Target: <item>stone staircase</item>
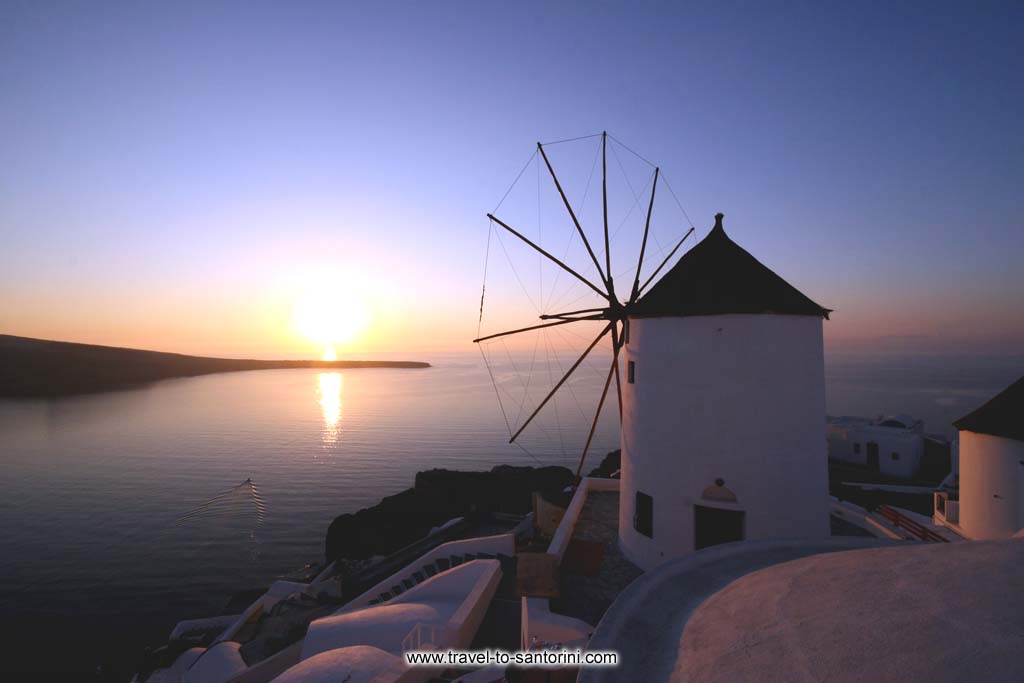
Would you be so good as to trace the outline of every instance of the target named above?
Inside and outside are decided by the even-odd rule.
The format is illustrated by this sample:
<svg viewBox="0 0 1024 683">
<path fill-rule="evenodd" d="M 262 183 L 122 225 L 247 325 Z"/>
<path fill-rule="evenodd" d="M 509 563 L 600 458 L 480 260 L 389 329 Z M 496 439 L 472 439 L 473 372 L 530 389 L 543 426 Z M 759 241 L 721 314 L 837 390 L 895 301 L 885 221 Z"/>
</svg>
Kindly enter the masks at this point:
<svg viewBox="0 0 1024 683">
<path fill-rule="evenodd" d="M 482 552 L 480 553 L 469 553 L 439 558 L 434 561 L 414 570 L 389 589 L 379 594 L 368 602 L 371 606 L 385 603 L 431 577 L 467 562 L 478 559 L 497 559 L 501 564 L 503 577 L 502 582 L 506 583 L 506 577 L 514 577 L 517 561 L 516 557 L 500 553 L 496 554 Z"/>
</svg>

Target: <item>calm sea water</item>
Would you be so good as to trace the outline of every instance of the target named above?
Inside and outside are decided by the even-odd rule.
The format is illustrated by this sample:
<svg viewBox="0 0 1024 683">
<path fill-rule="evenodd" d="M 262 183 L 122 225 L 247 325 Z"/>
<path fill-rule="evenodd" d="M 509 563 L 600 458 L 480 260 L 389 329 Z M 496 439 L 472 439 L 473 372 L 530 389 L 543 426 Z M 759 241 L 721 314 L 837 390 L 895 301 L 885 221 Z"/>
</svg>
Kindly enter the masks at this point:
<svg viewBox="0 0 1024 683">
<path fill-rule="evenodd" d="M 604 372 L 601 361 L 583 367 L 579 379 L 525 436 L 524 449 L 508 445 L 508 422 L 515 426 L 550 384 L 523 385 L 509 363 L 495 367 L 506 416 L 502 417 L 489 376 L 478 355 L 432 357 L 429 370 L 372 369 L 322 373 L 312 370 L 256 371 L 165 381 L 141 389 L 51 401 L 0 401 L 0 628 L 6 653 L 0 666 L 89 671 L 102 662 L 123 669 L 144 644 L 160 642 L 179 619 L 216 614 L 232 591 L 267 585 L 275 576 L 320 558 L 325 530 L 335 515 L 357 510 L 410 486 L 417 471 L 433 468 L 488 469 L 497 463 L 574 465 Z M 829 413 L 871 415 L 881 412 L 906 412 L 925 419 L 928 431 L 949 432 L 949 424 L 1024 373 L 1024 358 L 842 355 L 827 358 Z M 618 444 L 612 409 L 599 427 L 588 467 Z M 200 506 L 248 478 L 256 483 L 265 506 L 261 512 L 244 489 Z M 42 660 L 23 656 L 42 651 L 61 653 Z M 557 371 L 537 373 L 558 379 Z"/>
</svg>

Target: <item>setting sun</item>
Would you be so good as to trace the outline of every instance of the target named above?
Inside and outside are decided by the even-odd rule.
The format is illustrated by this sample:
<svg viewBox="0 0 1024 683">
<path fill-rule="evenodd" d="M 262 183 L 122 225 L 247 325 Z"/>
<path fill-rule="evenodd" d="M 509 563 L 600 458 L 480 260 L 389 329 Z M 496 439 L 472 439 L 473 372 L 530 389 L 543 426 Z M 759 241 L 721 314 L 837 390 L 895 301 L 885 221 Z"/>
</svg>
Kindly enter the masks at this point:
<svg viewBox="0 0 1024 683">
<path fill-rule="evenodd" d="M 296 330 L 302 335 L 312 341 L 325 346 L 323 360 L 336 360 L 335 345 L 348 343 L 354 340 L 367 326 L 369 319 L 368 311 L 362 301 L 345 295 L 353 290 L 347 287 L 322 284 L 309 290 L 295 303 L 293 315 Z"/>
</svg>

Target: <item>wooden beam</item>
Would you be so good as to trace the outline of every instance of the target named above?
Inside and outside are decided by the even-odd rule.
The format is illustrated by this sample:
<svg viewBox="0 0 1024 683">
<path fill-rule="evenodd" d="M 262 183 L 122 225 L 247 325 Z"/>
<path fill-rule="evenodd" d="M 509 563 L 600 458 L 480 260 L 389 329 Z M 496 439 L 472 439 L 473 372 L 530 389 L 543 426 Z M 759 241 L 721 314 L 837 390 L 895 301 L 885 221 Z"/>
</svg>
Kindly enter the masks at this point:
<svg viewBox="0 0 1024 683">
<path fill-rule="evenodd" d="M 621 383 L 619 365 L 616 359 L 614 366 L 616 389 L 617 394 L 620 425 L 621 426 L 623 410 Z M 613 332 L 613 342 L 615 345 L 615 355 L 624 345 L 624 329 L 621 333 L 616 328 Z"/>
<path fill-rule="evenodd" d="M 604 316 L 597 315 L 584 317 L 574 318 L 563 318 L 556 322 L 536 325 L 517 329 L 498 333 L 474 339 L 473 342 L 477 343 L 499 337 L 511 335 L 533 330 L 551 327 L 581 321 L 592 320 L 601 320 Z"/>
<path fill-rule="evenodd" d="M 639 295 L 639 281 L 647 242 L 655 195 L 656 188 L 660 169 L 656 167 L 652 186 L 652 190 L 645 225 L 641 248 L 639 255 L 638 263 L 629 303 L 633 303 Z"/>
<path fill-rule="evenodd" d="M 538 141 L 538 149 L 546 165 L 564 204 L 594 264 L 603 282 L 607 285 L 607 279 L 587 238 L 559 182 L 551 164 L 542 146 Z"/>
<path fill-rule="evenodd" d="M 560 318 L 568 316 L 572 316 L 584 313 L 591 313 L 604 312 L 608 310 L 607 306 L 600 308 L 591 308 L 553 314 L 540 314 L 539 319 Z"/>
<path fill-rule="evenodd" d="M 614 298 L 614 288 L 612 270 L 610 259 L 610 245 L 608 225 L 607 180 L 606 167 L 606 157 L 607 135 L 606 131 L 602 133 L 602 189 L 603 211 L 603 222 L 604 242 L 606 261 L 606 285 L 610 296 Z"/>
<path fill-rule="evenodd" d="M 610 299 L 608 295 L 581 275 L 561 261 L 537 245 L 517 231 L 493 215 L 488 212 L 487 217 L 498 224 L 533 248 L 553 262 L 588 286 L 601 296 L 607 300 Z"/>
<path fill-rule="evenodd" d="M 510 438 L 509 443 L 512 443 L 540 411 L 583 361 L 592 350 L 611 329 L 613 323 L 609 323 L 599 335 L 594 340 L 543 400 L 523 424 Z"/>
<path fill-rule="evenodd" d="M 580 481 L 582 469 L 584 461 L 590 447 L 607 393 L 613 376 L 614 370 L 618 364 L 618 348 L 614 347 L 612 365 L 609 369 L 606 380 L 584 448 L 580 460 L 574 481 L 577 486 Z"/>
<path fill-rule="evenodd" d="M 683 237 L 643 285 L 638 292 L 638 297 L 651 282 L 679 248 L 687 237 L 694 232 L 694 228 L 691 228 Z"/>
</svg>

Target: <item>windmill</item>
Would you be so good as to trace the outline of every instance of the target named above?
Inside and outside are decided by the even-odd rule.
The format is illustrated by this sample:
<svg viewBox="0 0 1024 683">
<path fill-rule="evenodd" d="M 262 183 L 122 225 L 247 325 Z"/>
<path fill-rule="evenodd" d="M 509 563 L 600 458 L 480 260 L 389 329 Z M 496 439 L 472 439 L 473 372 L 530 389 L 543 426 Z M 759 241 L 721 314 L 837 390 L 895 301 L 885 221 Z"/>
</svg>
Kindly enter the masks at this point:
<svg viewBox="0 0 1024 683">
<path fill-rule="evenodd" d="M 614 379 L 620 423 L 622 418 L 622 382 L 619 365 L 620 353 L 626 340 L 628 320 L 631 310 L 695 229 L 692 223 L 650 274 L 642 278 L 659 180 L 667 187 L 660 169 L 606 132 L 550 143 L 539 143 L 527 166 L 536 158 L 539 177 L 542 167 L 572 225 L 572 238 L 579 238 L 587 268 L 575 268 L 526 235 L 524 230 L 499 216 L 497 209 L 487 214 L 491 227 L 513 236 L 546 263 L 572 279 L 598 298 L 598 305 L 571 310 L 538 311 L 538 323 L 478 336 L 474 341 L 478 344 L 535 331 L 570 326 L 581 322 L 603 323 L 599 332 L 522 422 L 514 428 L 509 424 L 510 443 L 514 443 L 535 420 L 602 341 L 610 338 L 611 361 L 607 369 L 576 469 L 576 482 L 580 479 L 584 462 L 591 446 Z M 622 297 L 617 293 L 613 267 L 611 238 L 609 230 L 608 152 L 610 139 L 653 168 L 643 223 L 643 231 L 635 266 L 628 281 L 628 296 Z M 601 187 L 601 218 L 604 258 L 600 259 L 586 233 L 549 156 L 547 148 L 554 144 L 600 137 Z M 485 273 L 484 289 L 481 295 L 480 314 L 482 321 L 487 282 Z M 681 211 L 685 213 L 674 192 L 669 189 Z M 630 184 L 630 190 L 638 202 L 639 198 Z M 588 277 L 591 270 L 597 275 Z"/>
</svg>

